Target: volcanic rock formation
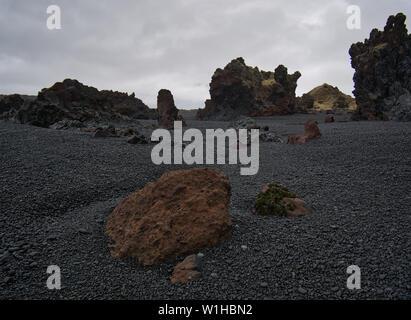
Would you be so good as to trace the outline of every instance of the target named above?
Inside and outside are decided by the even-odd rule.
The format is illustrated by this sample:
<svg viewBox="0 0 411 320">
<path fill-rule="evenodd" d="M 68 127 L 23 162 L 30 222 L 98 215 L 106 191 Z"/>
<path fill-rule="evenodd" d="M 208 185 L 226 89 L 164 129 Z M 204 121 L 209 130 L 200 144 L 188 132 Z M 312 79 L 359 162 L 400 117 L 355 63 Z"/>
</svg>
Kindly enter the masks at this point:
<svg viewBox="0 0 411 320">
<path fill-rule="evenodd" d="M 302 144 L 309 140 L 321 137 L 321 133 L 315 120 L 308 120 L 305 124 L 305 132 L 302 134 L 294 136 L 289 136 L 288 139 L 287 144 L 292 144 L 290 145 L 298 144 Z"/>
<path fill-rule="evenodd" d="M 326 83 L 316 87 L 307 93 L 302 96 L 299 100 L 299 104 L 303 105 L 307 109 L 313 108 L 318 110 L 352 109 L 356 109 L 355 99 L 349 95 L 345 94 L 338 89 L 338 87 L 334 87 Z"/>
<path fill-rule="evenodd" d="M 147 119 L 154 119 L 155 115 L 154 111 L 149 109 L 141 100 L 135 98 L 134 94 L 130 95 L 124 93 L 104 90 L 100 91 L 93 87 L 86 86 L 76 80 L 67 79 L 62 82 L 55 83 L 52 87 L 41 90 L 35 100 L 24 106 L 17 112 L 16 119 L 22 123 L 30 124 L 43 127 L 47 127 L 56 122 L 63 120 L 78 120 L 82 122 L 93 120 L 97 121 L 106 120 L 138 118 Z"/>
<path fill-rule="evenodd" d="M 370 38 L 352 45 L 349 51 L 351 58 L 351 63 L 355 71 L 354 79 L 355 87 L 354 93 L 358 107 L 356 111 L 353 115 L 353 120 L 386 120 L 390 119 L 402 121 L 411 121 L 411 35 L 409 35 L 405 24 L 406 16 L 400 13 L 395 16 L 390 16 L 387 21 L 384 31 L 373 29 L 370 34 Z"/>
<path fill-rule="evenodd" d="M 197 262 L 197 255 L 193 254 L 186 258 L 174 268 L 173 273 L 170 279 L 171 283 L 180 282 L 182 283 L 186 283 L 192 280 L 195 280 L 201 277 L 201 273 L 199 269 L 199 266 Z"/>
<path fill-rule="evenodd" d="M 24 101 L 24 100 L 20 95 L 16 94 L 10 94 L 12 95 L 7 95 L 2 97 L 0 100 L 0 114 L 2 114 L 9 111 L 13 108 L 17 110 L 18 109 L 23 105 Z"/>
<path fill-rule="evenodd" d="M 174 124 L 174 121 L 182 121 L 183 126 L 186 125 L 183 117 L 179 115 L 179 112 L 175 105 L 173 95 L 169 90 L 165 89 L 161 89 L 158 93 L 157 99 L 157 103 L 158 121 L 160 127 L 168 129 L 173 128 Z"/>
<path fill-rule="evenodd" d="M 228 178 L 220 173 L 217 169 L 203 168 L 197 168 L 189 170 L 180 170 L 167 172 L 156 181 L 149 183 L 142 189 L 130 195 L 119 204 L 109 217 L 106 228 L 106 233 L 115 243 L 110 245 L 112 256 L 118 258 L 128 256 L 137 258 L 139 262 L 145 265 L 150 265 L 174 258 L 195 253 L 205 248 L 214 246 L 221 240 L 231 236 L 231 219 L 228 214 L 228 208 L 230 196 L 230 184 Z"/>
<path fill-rule="evenodd" d="M 314 108 L 314 104 L 315 100 L 314 97 L 309 94 L 304 94 L 300 97 L 297 97 L 296 100 L 297 111 L 301 113 L 306 113 Z"/>
<path fill-rule="evenodd" d="M 263 216 L 272 215 L 294 217 L 305 215 L 311 212 L 304 201 L 298 197 L 295 193 L 292 193 L 289 189 L 282 185 L 278 183 L 271 183 L 263 188 L 258 195 L 254 205 L 254 209 L 253 212 L 258 215 L 265 215 Z"/>
<path fill-rule="evenodd" d="M 266 116 L 291 114 L 295 112 L 295 90 L 297 85 L 297 81 L 301 75 L 298 71 L 291 75 L 288 74 L 286 66 L 280 65 L 272 72 L 260 71 L 257 67 L 253 68 L 245 64 L 244 59 L 240 57 L 231 61 L 224 69 L 217 68 L 213 76 L 210 85 L 210 99 L 205 102 L 205 108 L 198 111 L 197 118 L 204 120 L 233 120 L 240 116 Z"/>
</svg>

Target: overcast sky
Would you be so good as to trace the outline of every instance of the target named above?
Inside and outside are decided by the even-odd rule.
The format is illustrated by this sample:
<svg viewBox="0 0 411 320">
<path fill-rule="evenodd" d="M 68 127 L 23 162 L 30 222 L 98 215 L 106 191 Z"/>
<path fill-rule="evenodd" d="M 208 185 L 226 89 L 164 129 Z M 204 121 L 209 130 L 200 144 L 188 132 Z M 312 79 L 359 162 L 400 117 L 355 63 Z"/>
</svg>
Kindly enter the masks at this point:
<svg viewBox="0 0 411 320">
<path fill-rule="evenodd" d="M 209 97 L 209 82 L 216 67 L 223 67 L 234 58 L 242 56 L 247 64 L 265 70 L 274 70 L 280 63 L 289 68 L 289 73 L 299 70 L 303 75 L 298 82 L 297 95 L 301 94 L 325 82 L 337 86 L 345 92 L 351 94 L 353 70 L 350 65 L 348 50 L 352 43 L 364 40 L 373 28 L 383 28 L 389 15 L 402 12 L 411 17 L 411 0 L 376 1 L 352 0 L 263 0 L 168 0 L 164 1 L 122 0 L 65 0 L 0 0 L 0 93 L 36 94 L 40 89 L 67 78 L 73 78 L 99 89 L 111 89 L 135 94 L 151 107 L 155 107 L 158 89 L 165 88 L 172 90 L 177 107 L 185 109 L 203 107 L 205 99 Z M 46 8 L 52 4 L 58 4 L 61 9 L 62 30 L 48 30 L 46 25 L 47 15 Z M 348 5 L 358 5 L 361 9 L 361 30 L 350 30 L 345 26 L 348 16 L 346 12 Z"/>
</svg>

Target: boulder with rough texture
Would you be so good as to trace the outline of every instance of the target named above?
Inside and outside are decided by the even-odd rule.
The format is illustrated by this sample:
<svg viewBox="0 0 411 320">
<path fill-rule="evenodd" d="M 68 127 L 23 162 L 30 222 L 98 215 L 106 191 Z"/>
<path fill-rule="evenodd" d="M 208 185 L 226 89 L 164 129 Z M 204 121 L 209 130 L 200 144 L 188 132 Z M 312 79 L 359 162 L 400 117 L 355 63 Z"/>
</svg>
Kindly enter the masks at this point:
<svg viewBox="0 0 411 320">
<path fill-rule="evenodd" d="M 174 268 L 173 273 L 170 279 L 171 283 L 179 282 L 184 283 L 186 283 L 190 281 L 198 279 L 201 277 L 201 273 L 199 269 L 199 266 L 197 262 L 197 255 L 193 254 L 189 256 L 188 256 L 180 263 Z"/>
<path fill-rule="evenodd" d="M 313 120 L 308 120 L 305 124 L 305 132 L 302 134 L 294 136 L 289 136 L 288 139 L 287 144 L 292 144 L 290 145 L 298 144 L 302 144 L 309 140 L 321 137 L 321 133 L 319 129 L 317 121 Z"/>
<path fill-rule="evenodd" d="M 232 228 L 232 223 L 228 213 L 228 208 L 230 196 L 230 184 L 228 178 L 217 169 L 205 168 L 197 168 L 189 170 L 180 170 L 167 172 L 157 180 L 148 184 L 142 189 L 130 195 L 119 204 L 109 217 L 106 227 L 106 234 L 115 242 L 110 246 L 113 257 L 119 258 L 128 256 L 136 258 L 144 265 L 151 265 L 167 260 L 195 253 L 205 248 L 215 246 L 218 242 L 231 236 Z"/>
<path fill-rule="evenodd" d="M 93 87 L 84 85 L 77 80 L 65 79 L 64 81 L 55 83 L 52 87 L 40 90 L 36 99 L 20 108 L 16 115 L 16 119 L 20 122 L 43 127 L 48 127 L 53 124 L 62 120 L 77 120 L 82 122 L 95 120 L 96 121 L 104 121 L 120 119 L 155 119 L 154 111 L 149 109 L 141 100 L 135 98 L 134 94 L 130 95 L 124 93 L 105 90 L 100 91 Z"/>
<path fill-rule="evenodd" d="M 245 64 L 244 59 L 240 57 L 231 61 L 224 69 L 217 68 L 213 76 L 210 85 L 210 99 L 205 102 L 205 108 L 198 111 L 197 115 L 197 119 L 206 120 L 233 120 L 240 116 L 266 116 L 291 114 L 295 112 L 295 90 L 297 85 L 297 81 L 301 75 L 298 71 L 289 76 L 286 66 L 280 65 L 272 72 L 260 71 L 257 67 L 253 68 Z"/>
<path fill-rule="evenodd" d="M 294 217 L 305 215 L 311 213 L 305 202 L 301 199 L 294 193 L 284 186 L 278 183 L 271 183 L 263 188 L 258 195 L 254 205 L 254 209 L 253 212 L 258 215 L 262 215 L 266 216 L 271 215 Z"/>
<path fill-rule="evenodd" d="M 355 96 L 358 108 L 353 115 L 353 120 L 388 120 L 411 121 L 411 35 L 409 35 L 405 24 L 406 16 L 399 12 L 397 15 L 389 17 L 383 32 L 376 29 L 371 30 L 369 39 L 352 45 L 349 51 L 351 58 L 351 65 L 355 69 L 354 80 L 355 89 L 353 92 Z"/>
<path fill-rule="evenodd" d="M 83 123 L 77 120 L 62 120 L 58 122 L 57 122 L 50 126 L 51 129 L 60 130 L 65 130 L 75 128 L 75 129 L 84 128 L 85 126 Z"/>
<path fill-rule="evenodd" d="M 158 93 L 157 99 L 157 103 L 158 121 L 160 127 L 168 129 L 173 128 L 174 124 L 174 121 L 182 121 L 183 126 L 186 126 L 184 119 L 179 114 L 179 112 L 175 105 L 173 95 L 169 90 L 165 89 L 161 89 Z"/>
</svg>

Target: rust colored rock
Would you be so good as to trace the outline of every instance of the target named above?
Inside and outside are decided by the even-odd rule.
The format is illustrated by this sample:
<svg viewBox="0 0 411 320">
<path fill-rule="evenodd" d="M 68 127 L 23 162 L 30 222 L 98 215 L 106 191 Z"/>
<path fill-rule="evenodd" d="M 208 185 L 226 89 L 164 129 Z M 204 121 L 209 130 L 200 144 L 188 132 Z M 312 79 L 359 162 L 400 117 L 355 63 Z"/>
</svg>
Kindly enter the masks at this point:
<svg viewBox="0 0 411 320">
<path fill-rule="evenodd" d="M 302 144 L 311 139 L 317 138 L 321 137 L 321 133 L 315 120 L 308 120 L 305 124 L 305 132 L 302 134 L 294 136 L 289 136 L 288 139 L 287 144 L 292 144 L 290 145 L 298 144 Z"/>
<path fill-rule="evenodd" d="M 157 99 L 157 103 L 158 121 L 160 127 L 168 129 L 173 128 L 174 124 L 174 121 L 182 121 L 184 127 L 186 124 L 182 117 L 178 115 L 178 110 L 175 105 L 173 96 L 169 90 L 165 89 L 161 89 L 158 93 Z"/>
<path fill-rule="evenodd" d="M 247 66 L 243 58 L 240 57 L 233 60 L 222 69 L 218 68 L 214 73 L 210 85 L 210 99 L 205 101 L 205 109 L 199 109 L 197 115 L 197 119 L 206 120 L 233 120 L 241 116 L 266 116 L 292 114 L 295 113 L 295 90 L 297 86 L 297 81 L 301 75 L 298 71 L 293 74 L 288 74 L 287 68 L 281 64 L 273 71 L 261 71 L 256 67 Z"/>
<path fill-rule="evenodd" d="M 115 91 L 101 90 L 83 84 L 76 80 L 70 79 L 65 79 L 64 81 L 56 83 L 49 88 L 42 89 L 34 100 L 22 106 L 16 114 L 16 118 L 19 122 L 44 127 L 48 127 L 57 122 L 64 120 L 76 120 L 83 122 L 95 120 L 98 121 L 104 120 L 109 121 L 117 119 L 154 119 L 154 110 L 149 109 L 141 100 L 136 98 L 134 94 L 128 95 L 128 94 Z"/>
<path fill-rule="evenodd" d="M 170 279 L 171 283 L 179 282 L 184 283 L 186 283 L 193 280 L 199 279 L 201 276 L 201 272 L 199 271 L 199 267 L 197 263 L 197 257 L 195 254 L 188 256 L 180 263 L 175 267 L 172 275 Z"/>
<path fill-rule="evenodd" d="M 286 209 L 286 216 L 289 217 L 296 217 L 305 215 L 311 213 L 310 209 L 308 208 L 306 204 L 302 199 L 298 198 L 288 198 L 286 197 L 281 200 L 284 202 Z M 293 206 L 293 210 L 288 209 L 289 205 Z"/>
<path fill-rule="evenodd" d="M 112 257 L 119 258 L 127 256 L 136 258 L 144 265 L 152 265 L 170 259 L 191 254 L 215 245 L 220 241 L 231 236 L 232 228 L 232 223 L 228 213 L 228 208 L 231 188 L 228 178 L 217 169 L 205 168 L 197 168 L 189 170 L 180 170 L 167 172 L 157 180 L 149 183 L 142 189 L 130 195 L 119 204 L 109 217 L 106 227 L 106 234 L 115 242 L 110 246 Z"/>
</svg>

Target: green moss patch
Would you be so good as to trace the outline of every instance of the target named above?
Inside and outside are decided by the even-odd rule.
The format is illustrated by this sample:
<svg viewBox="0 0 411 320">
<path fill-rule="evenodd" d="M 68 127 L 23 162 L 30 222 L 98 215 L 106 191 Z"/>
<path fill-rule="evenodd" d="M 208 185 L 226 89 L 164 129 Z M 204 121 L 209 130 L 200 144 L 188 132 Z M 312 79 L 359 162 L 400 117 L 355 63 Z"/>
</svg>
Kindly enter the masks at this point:
<svg viewBox="0 0 411 320">
<path fill-rule="evenodd" d="M 278 183 L 272 183 L 265 187 L 258 195 L 254 205 L 255 213 L 258 215 L 262 215 L 266 216 L 269 215 L 286 216 L 287 210 L 292 211 L 296 208 L 294 204 L 287 204 L 287 205 L 282 202 L 283 198 L 299 198 L 297 195 L 289 191 L 289 189 Z"/>
</svg>

